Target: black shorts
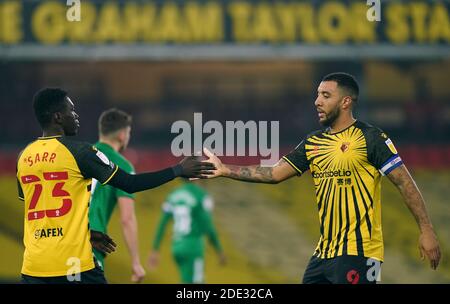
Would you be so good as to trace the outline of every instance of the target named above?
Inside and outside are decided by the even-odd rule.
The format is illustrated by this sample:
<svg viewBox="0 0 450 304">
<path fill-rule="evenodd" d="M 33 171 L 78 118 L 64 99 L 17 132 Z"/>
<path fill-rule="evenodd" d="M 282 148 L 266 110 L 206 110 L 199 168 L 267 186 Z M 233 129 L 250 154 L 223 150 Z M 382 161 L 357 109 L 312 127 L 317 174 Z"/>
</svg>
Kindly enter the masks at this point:
<svg viewBox="0 0 450 304">
<path fill-rule="evenodd" d="M 381 262 L 361 256 L 351 256 L 346 255 L 328 259 L 322 259 L 315 256 L 311 258 L 303 277 L 303 284 L 376 284 L 376 281 L 380 273 Z"/>
<path fill-rule="evenodd" d="M 21 283 L 24 284 L 107 284 L 106 278 L 105 278 L 103 270 L 102 270 L 95 261 L 95 268 L 88 271 L 82 272 L 80 273 L 79 280 L 75 276 L 75 280 L 69 280 L 68 276 L 44 277 L 38 277 L 21 274 Z"/>
</svg>

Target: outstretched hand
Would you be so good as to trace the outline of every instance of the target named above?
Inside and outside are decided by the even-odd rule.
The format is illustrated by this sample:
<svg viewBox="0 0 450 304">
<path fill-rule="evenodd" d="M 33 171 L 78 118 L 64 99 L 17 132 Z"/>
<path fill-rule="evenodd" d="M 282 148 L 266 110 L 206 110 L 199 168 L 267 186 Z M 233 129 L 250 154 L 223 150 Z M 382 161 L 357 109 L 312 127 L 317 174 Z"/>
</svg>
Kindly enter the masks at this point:
<svg viewBox="0 0 450 304">
<path fill-rule="evenodd" d="M 211 173 L 213 174 L 208 175 L 207 178 L 213 178 L 221 176 L 223 176 L 225 171 L 225 167 L 221 161 L 216 155 L 206 148 L 202 148 L 204 153 L 208 159 L 203 161 L 203 162 L 212 164 L 215 166 L 216 170 Z"/>
<path fill-rule="evenodd" d="M 432 228 L 428 228 L 423 230 L 419 238 L 419 249 L 422 261 L 426 257 L 430 262 L 430 267 L 434 270 L 438 267 L 441 256 L 440 248 L 439 243 L 433 229 Z"/>
<path fill-rule="evenodd" d="M 115 251 L 116 243 L 106 234 L 99 231 L 91 230 L 90 231 L 90 242 L 93 248 L 101 252 L 106 255 L 110 253 Z"/>
<path fill-rule="evenodd" d="M 217 168 L 212 163 L 199 161 L 197 156 L 190 156 L 184 158 L 179 164 L 182 170 L 180 176 L 190 178 L 208 178 L 208 176 L 214 174 L 214 170 Z"/>
</svg>

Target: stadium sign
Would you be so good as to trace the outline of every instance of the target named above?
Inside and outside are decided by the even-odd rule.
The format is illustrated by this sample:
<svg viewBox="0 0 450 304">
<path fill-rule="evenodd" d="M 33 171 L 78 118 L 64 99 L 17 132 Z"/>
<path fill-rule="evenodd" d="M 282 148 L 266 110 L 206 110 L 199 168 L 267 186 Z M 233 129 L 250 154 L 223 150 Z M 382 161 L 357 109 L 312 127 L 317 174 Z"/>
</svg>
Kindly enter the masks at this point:
<svg viewBox="0 0 450 304">
<path fill-rule="evenodd" d="M 86 56 L 86 50 L 100 57 L 150 57 L 155 58 L 192 56 L 205 57 L 234 57 L 243 58 L 247 56 L 278 57 L 334 57 L 359 55 L 381 57 L 404 56 L 435 56 L 445 57 L 449 55 L 450 29 L 449 2 L 444 0 L 424 1 L 384 1 L 376 7 L 378 1 L 336 1 L 332 0 L 312 1 L 144 1 L 135 0 L 123 1 L 57 1 L 53 0 L 35 1 L 11 1 L 1 0 L 0 5 L 0 56 L 5 57 L 51 57 L 45 52 L 65 51 L 58 56 Z"/>
</svg>

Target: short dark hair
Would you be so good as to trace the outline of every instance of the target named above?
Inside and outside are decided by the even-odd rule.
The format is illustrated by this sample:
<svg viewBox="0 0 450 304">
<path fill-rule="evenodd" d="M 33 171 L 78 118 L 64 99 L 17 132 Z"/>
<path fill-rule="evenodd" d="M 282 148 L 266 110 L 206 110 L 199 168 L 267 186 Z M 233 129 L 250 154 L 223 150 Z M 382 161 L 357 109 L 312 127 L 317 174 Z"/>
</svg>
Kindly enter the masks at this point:
<svg viewBox="0 0 450 304">
<path fill-rule="evenodd" d="M 334 81 L 337 83 L 338 87 L 342 88 L 347 91 L 347 92 L 354 102 L 358 101 L 359 90 L 359 86 L 354 76 L 351 75 L 347 73 L 341 72 L 335 72 L 337 73 L 332 73 L 325 76 L 322 80 L 323 81 Z"/>
<path fill-rule="evenodd" d="M 132 120 L 132 116 L 125 112 L 115 108 L 113 108 L 103 112 L 100 116 L 98 123 L 98 126 L 100 134 L 106 136 L 117 131 L 126 127 L 131 126 Z"/>
<path fill-rule="evenodd" d="M 35 116 L 39 123 L 43 128 L 48 126 L 51 122 L 53 114 L 64 110 L 66 105 L 67 92 L 59 88 L 44 88 L 39 91 L 34 95 L 33 100 L 33 105 Z"/>
</svg>

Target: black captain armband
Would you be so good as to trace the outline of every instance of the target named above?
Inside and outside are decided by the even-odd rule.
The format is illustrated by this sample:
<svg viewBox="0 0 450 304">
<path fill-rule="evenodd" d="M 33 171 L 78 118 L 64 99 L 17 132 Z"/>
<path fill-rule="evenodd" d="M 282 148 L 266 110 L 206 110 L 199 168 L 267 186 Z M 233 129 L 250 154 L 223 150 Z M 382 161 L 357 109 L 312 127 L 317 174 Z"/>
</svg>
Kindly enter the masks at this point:
<svg viewBox="0 0 450 304">
<path fill-rule="evenodd" d="M 129 174 L 119 168 L 115 175 L 111 179 L 107 184 L 120 189 L 129 193 L 133 193 L 154 188 L 164 184 L 172 180 L 181 174 L 182 167 L 179 165 L 173 167 L 164 169 L 159 171 L 153 172 L 144 173 L 135 175 Z"/>
</svg>

